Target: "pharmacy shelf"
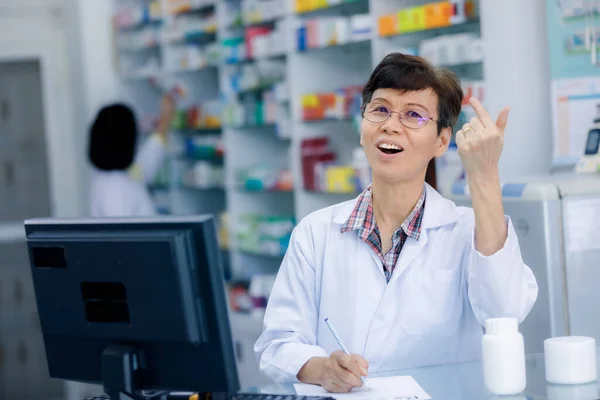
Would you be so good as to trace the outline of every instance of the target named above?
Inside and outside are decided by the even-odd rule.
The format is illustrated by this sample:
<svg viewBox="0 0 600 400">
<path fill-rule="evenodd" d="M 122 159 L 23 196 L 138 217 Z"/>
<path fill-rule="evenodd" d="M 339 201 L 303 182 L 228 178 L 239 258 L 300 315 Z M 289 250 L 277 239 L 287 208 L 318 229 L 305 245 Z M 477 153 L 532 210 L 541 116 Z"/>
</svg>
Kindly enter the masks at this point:
<svg viewBox="0 0 600 400">
<path fill-rule="evenodd" d="M 143 34 L 140 40 L 146 40 L 150 37 L 157 41 L 145 44 L 147 49 L 141 45 L 136 55 L 131 48 L 123 50 L 115 49 L 122 71 L 136 71 L 124 79 L 122 97 L 129 103 L 134 105 L 138 116 L 148 117 L 157 113 L 163 92 L 174 87 L 185 87 L 186 95 L 178 100 L 177 108 L 184 109 L 219 100 L 218 67 L 211 59 L 197 57 L 205 47 L 217 41 L 217 32 L 213 29 L 199 27 L 215 8 L 217 2 L 191 0 L 188 5 L 176 10 L 170 9 L 171 0 L 158 0 L 151 2 L 144 0 L 126 2 L 119 0 L 117 6 L 149 8 L 153 10 L 153 21 L 143 20 L 130 25 L 130 29 L 116 28 L 117 44 L 123 34 L 126 39 L 125 44 L 136 43 L 134 35 Z M 184 151 L 178 151 L 167 159 L 165 167 L 166 180 L 151 188 L 151 194 L 155 196 L 162 209 L 168 209 L 169 213 L 180 215 L 207 213 L 218 215 L 226 210 L 226 192 L 224 179 L 216 188 L 213 182 L 196 186 L 196 178 L 184 184 L 184 176 L 191 174 L 192 170 L 203 162 L 222 169 L 225 162 L 223 157 L 191 157 Z M 219 127 L 201 128 L 173 129 L 174 146 L 186 150 L 182 140 L 222 135 L 223 130 Z M 155 54 L 157 65 L 153 67 L 145 66 L 145 58 L 150 56 L 146 54 Z M 181 58 L 185 48 L 190 54 L 194 48 L 196 59 L 185 60 Z M 143 69 L 130 68 L 129 65 L 140 65 Z M 128 21 L 126 8 L 122 20 Z M 171 57 L 180 57 L 174 62 L 169 62 Z M 160 16 L 156 14 L 160 9 L 164 10 Z M 152 29 L 153 35 L 145 35 L 151 33 L 146 29 Z M 199 22 L 190 25 L 190 21 Z"/>
<path fill-rule="evenodd" d="M 295 12 L 295 0 L 280 0 L 285 10 L 275 9 L 277 1 L 234 0 L 230 1 L 212 1 L 207 5 L 192 1 L 178 13 L 155 17 L 160 23 L 142 22 L 137 29 L 157 28 L 169 32 L 169 27 L 180 18 L 204 18 L 216 12 L 216 31 L 187 31 L 160 41 L 155 49 L 141 49 L 122 55 L 139 68 L 120 68 L 133 74 L 124 83 L 124 98 L 135 104 L 138 114 L 144 115 L 157 110 L 160 99 L 157 80 L 167 87 L 176 81 L 187 87 L 187 96 L 181 99 L 179 106 L 186 107 L 219 100 L 224 110 L 220 129 L 181 129 L 176 135 L 185 138 L 221 135 L 226 156 L 222 159 L 224 179 L 218 188 L 199 189 L 181 185 L 183 174 L 195 165 L 199 176 L 206 165 L 196 165 L 196 159 L 172 157 L 169 185 L 155 188 L 162 205 L 175 214 L 226 212 L 229 230 L 227 255 L 232 280 L 249 279 L 256 275 L 275 274 L 280 266 L 282 253 L 264 254 L 236 245 L 236 234 L 246 216 L 288 216 L 298 221 L 316 210 L 356 197 L 360 190 L 342 183 L 340 191 L 334 191 L 335 184 L 311 186 L 303 173 L 312 174 L 302 154 L 304 144 L 316 138 L 325 138 L 339 168 L 336 174 L 343 183 L 360 150 L 355 99 L 360 100 L 360 91 L 353 94 L 352 111 L 342 111 L 347 105 L 340 100 L 344 89 L 364 85 L 373 68 L 389 52 L 421 53 L 433 57 L 452 52 L 453 58 L 434 63 L 445 64 L 465 80 L 469 93 L 482 97 L 484 60 L 472 54 L 466 60 L 456 56 L 462 51 L 444 52 L 431 39 L 466 34 L 479 37 L 480 21 L 476 16 L 464 22 L 433 29 L 424 29 L 380 35 L 376 26 L 381 16 L 399 17 L 401 9 L 442 2 L 422 0 L 371 0 L 304 2 L 326 6 Z M 249 190 L 239 184 L 238 172 L 261 166 L 279 171 L 291 171 L 294 187 L 290 190 Z M 336 106 L 326 112 L 319 110 L 307 113 L 306 109 L 316 99 L 333 95 Z M 247 46 L 239 41 L 266 29 L 273 29 L 265 42 L 253 42 L 253 53 L 246 54 Z M 216 59 L 209 50 L 212 43 L 219 43 L 222 57 Z M 236 7 L 243 2 L 250 16 L 243 17 Z M 159 63 L 146 62 L 144 58 L 156 53 Z M 160 0 L 166 11 L 170 0 Z M 117 29 L 117 35 L 135 30 Z M 130 0 L 144 5 L 148 0 Z M 261 4 L 269 4 L 268 9 L 260 10 Z M 262 118 L 256 118 L 256 112 L 263 112 Z"/>
<path fill-rule="evenodd" d="M 121 32 L 129 32 L 133 31 L 138 30 L 145 27 L 158 27 L 162 26 L 163 22 L 162 18 L 154 19 L 146 21 L 135 22 L 130 24 L 118 25 L 117 30 Z"/>
<path fill-rule="evenodd" d="M 368 13 L 369 9 L 369 0 L 346 0 L 328 5 L 324 3 L 318 4 L 318 2 L 312 3 L 317 6 L 310 6 L 305 9 L 297 10 L 296 14 L 304 17 L 327 16 L 334 16 L 332 17 L 351 15 L 364 13 Z"/>
<path fill-rule="evenodd" d="M 402 37 L 421 37 L 419 38 L 432 37 L 474 31 L 479 31 L 480 20 L 478 18 L 474 18 L 461 23 L 441 27 L 425 29 L 426 28 L 386 35 L 379 35 L 380 38 L 388 38 L 390 39 Z"/>
<path fill-rule="evenodd" d="M 206 193 L 210 192 L 214 192 L 218 194 L 224 194 L 224 193 L 226 189 L 225 187 L 217 186 L 198 186 L 187 184 L 183 184 L 178 187 L 181 189 L 187 190 L 195 192 L 202 192 Z"/>
<path fill-rule="evenodd" d="M 370 39 L 362 39 L 360 40 L 352 41 L 341 43 L 334 43 L 323 46 L 315 47 L 308 47 L 304 49 L 297 51 L 303 53 L 310 53 L 323 52 L 338 49 L 343 51 L 352 52 L 369 52 L 372 40 Z"/>
<path fill-rule="evenodd" d="M 157 51 L 160 50 L 160 46 L 157 42 L 153 44 L 149 44 L 136 46 L 124 47 L 119 48 L 120 53 L 129 53 L 129 54 L 145 52 Z"/>
<path fill-rule="evenodd" d="M 210 64 L 203 64 L 205 65 L 200 65 L 192 67 L 179 68 L 177 69 L 167 70 L 166 73 L 174 75 L 179 75 L 183 76 L 187 74 L 195 74 L 200 73 L 204 71 L 217 71 L 218 66 Z"/>
<path fill-rule="evenodd" d="M 256 130 L 264 132 L 269 131 L 276 129 L 277 125 L 274 123 L 265 123 L 261 124 L 252 124 L 230 125 L 226 125 L 226 129 L 233 130 Z"/>
<path fill-rule="evenodd" d="M 246 215 L 267 216 L 294 216 L 294 191 L 263 190 L 249 190 L 238 181 L 238 173 L 259 166 L 266 166 L 276 171 L 290 170 L 291 142 L 286 136 L 286 122 L 278 117 L 266 119 L 253 117 L 234 120 L 224 120 L 223 134 L 227 155 L 225 164 L 227 193 L 228 215 L 230 222 L 230 253 L 233 278 L 248 280 L 255 274 L 275 274 L 283 257 L 279 252 L 264 254 L 257 248 L 242 246 L 238 242 L 237 235 L 240 218 Z M 232 54 L 220 68 L 220 80 L 222 96 L 226 104 L 238 104 L 239 106 L 261 102 L 278 88 L 283 81 L 267 72 L 259 75 L 258 79 L 246 80 L 235 78 L 236 74 L 258 71 L 273 63 L 284 66 L 281 72 L 285 76 L 289 58 L 288 52 L 269 52 L 271 53 L 250 54 L 242 52 Z M 255 15 L 249 22 L 247 17 L 243 26 L 232 28 L 225 20 L 218 22 L 220 39 L 244 34 L 255 29 L 273 29 L 285 19 L 278 16 L 259 21 L 261 15 Z M 282 102 L 277 103 L 274 98 L 267 104 L 282 110 L 286 110 L 290 107 Z M 226 14 L 227 4 L 220 8 L 221 15 Z M 232 116 L 238 114 L 233 112 L 228 114 Z"/>
<path fill-rule="evenodd" d="M 164 41 L 167 44 L 175 45 L 178 44 L 198 44 L 196 45 L 208 44 L 216 41 L 216 32 L 196 31 L 191 31 L 187 32 L 183 32 L 176 36 L 170 37 Z"/>
<path fill-rule="evenodd" d="M 292 195 L 294 191 L 293 189 L 250 189 L 243 187 L 237 187 L 237 191 L 239 192 L 252 193 L 262 193 L 278 195 Z"/>
<path fill-rule="evenodd" d="M 222 128 L 218 127 L 220 128 L 200 128 L 180 129 L 176 132 L 186 136 L 206 135 L 210 135 L 221 134 L 222 132 Z"/>
<path fill-rule="evenodd" d="M 281 17 L 274 17 L 272 18 L 256 20 L 255 20 L 243 23 L 240 27 L 245 29 L 249 28 L 262 27 L 266 26 L 273 25 L 283 18 Z"/>
<path fill-rule="evenodd" d="M 274 82 L 268 82 L 262 83 L 258 85 L 245 88 L 242 88 L 236 92 L 232 93 L 235 95 L 239 95 L 241 96 L 251 94 L 257 94 L 264 91 L 273 89 L 274 86 L 278 84 L 282 83 L 282 81 L 276 81 Z"/>
<path fill-rule="evenodd" d="M 203 13 L 212 9 L 216 6 L 216 1 L 189 1 L 188 4 L 183 5 L 178 7 L 172 7 L 168 9 L 169 14 L 175 16 L 179 16 L 192 14 L 197 13 Z"/>
<path fill-rule="evenodd" d="M 250 64 L 262 61 L 269 60 L 285 59 L 287 56 L 287 54 L 273 54 L 257 57 L 247 57 L 239 59 L 226 61 L 225 64 L 234 66 L 239 65 Z M 267 88 L 271 85 L 262 86 L 263 88 Z"/>
<path fill-rule="evenodd" d="M 170 190 L 170 186 L 169 185 L 159 184 L 149 184 L 148 186 L 148 190 L 152 192 L 158 192 L 160 191 L 165 192 Z"/>
<path fill-rule="evenodd" d="M 249 249 L 239 248 L 234 250 L 236 251 L 236 252 L 247 255 L 263 257 L 274 258 L 279 259 L 279 260 L 283 258 L 284 254 L 280 252 L 274 252 L 262 251 L 253 249 Z"/>
<path fill-rule="evenodd" d="M 196 162 L 204 162 L 217 165 L 222 164 L 226 161 L 224 156 L 200 156 L 181 154 L 183 155 L 178 155 L 176 158 L 181 161 Z"/>
</svg>

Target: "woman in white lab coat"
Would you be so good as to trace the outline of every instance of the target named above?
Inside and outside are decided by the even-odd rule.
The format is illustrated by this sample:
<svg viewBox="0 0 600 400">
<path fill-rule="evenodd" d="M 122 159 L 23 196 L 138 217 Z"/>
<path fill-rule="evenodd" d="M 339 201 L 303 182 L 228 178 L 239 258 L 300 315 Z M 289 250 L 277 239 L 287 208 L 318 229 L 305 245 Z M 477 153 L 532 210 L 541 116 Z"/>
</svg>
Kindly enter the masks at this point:
<svg viewBox="0 0 600 400">
<path fill-rule="evenodd" d="M 435 69 L 422 58 L 395 53 L 387 56 L 373 72 L 363 91 L 363 118 L 361 124 L 361 142 L 372 170 L 372 185 L 356 199 L 319 210 L 303 218 L 295 229 L 270 297 L 264 320 L 264 331 L 254 347 L 261 371 L 275 381 L 298 381 L 320 385 L 332 392 L 345 392 L 362 385 L 360 378 L 372 372 L 464 361 L 480 357 L 482 325 L 490 317 L 515 317 L 521 322 L 530 311 L 537 297 L 537 284 L 531 270 L 523 263 L 517 237 L 510 219 L 504 215 L 498 167 L 509 110 L 504 108 L 495 122 L 478 101 L 470 99 L 477 115 L 456 134 L 457 147 L 467 174 L 473 208 L 459 207 L 439 194 L 423 180 L 431 158 L 443 155 L 447 148 L 464 99 L 459 80 L 452 72 Z M 326 325 L 327 317 L 352 355 L 345 355 Z"/>
<path fill-rule="evenodd" d="M 145 185 L 153 179 L 163 163 L 166 149 L 168 131 L 174 111 L 174 103 L 170 95 L 165 95 L 162 101 L 160 119 L 155 133 L 145 140 L 136 155 L 137 125 L 135 117 L 131 109 L 124 104 L 115 104 L 104 107 L 99 112 L 91 128 L 89 147 L 89 158 L 93 168 L 90 201 L 90 214 L 95 217 L 148 216 L 156 214 L 156 209 Z"/>
<path fill-rule="evenodd" d="M 128 106 L 121 104 L 108 105 L 100 110 L 91 128 L 89 144 L 89 158 L 93 167 L 90 197 L 90 214 L 94 217 L 105 217 L 151 216 L 157 213 L 146 187 L 146 183 L 151 181 L 163 163 L 166 152 L 167 134 L 174 111 L 174 101 L 170 95 L 165 95 L 162 100 L 160 117 L 156 132 L 146 139 L 136 155 L 137 131 L 137 123 L 133 112 Z M 73 400 L 102 395 L 104 391 L 101 386 L 76 382 L 67 382 L 67 398 Z"/>
</svg>

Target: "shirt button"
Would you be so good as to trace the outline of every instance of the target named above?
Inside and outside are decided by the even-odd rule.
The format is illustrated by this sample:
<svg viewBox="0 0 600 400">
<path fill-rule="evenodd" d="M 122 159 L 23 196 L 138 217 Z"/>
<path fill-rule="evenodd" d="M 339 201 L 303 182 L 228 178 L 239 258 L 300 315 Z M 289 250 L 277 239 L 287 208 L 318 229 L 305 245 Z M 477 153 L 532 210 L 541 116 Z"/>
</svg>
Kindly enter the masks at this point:
<svg viewBox="0 0 600 400">
<path fill-rule="evenodd" d="M 378 314 L 377 319 L 379 321 L 383 321 L 385 319 L 383 314 Z"/>
</svg>

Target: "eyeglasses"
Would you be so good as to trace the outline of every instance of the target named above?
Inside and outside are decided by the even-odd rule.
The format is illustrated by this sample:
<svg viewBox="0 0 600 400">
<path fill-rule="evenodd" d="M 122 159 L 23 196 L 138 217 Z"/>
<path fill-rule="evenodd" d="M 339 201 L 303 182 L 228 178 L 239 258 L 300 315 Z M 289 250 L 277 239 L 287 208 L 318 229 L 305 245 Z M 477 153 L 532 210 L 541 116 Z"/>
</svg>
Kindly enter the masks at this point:
<svg viewBox="0 0 600 400">
<path fill-rule="evenodd" d="M 400 122 L 406 127 L 412 129 L 419 129 L 425 127 L 430 120 L 437 122 L 437 120 L 429 116 L 427 112 L 423 110 L 406 109 L 398 112 L 390 110 L 390 108 L 380 103 L 369 103 L 362 106 L 363 116 L 364 118 L 373 123 L 383 123 L 389 120 L 394 113 L 398 114 Z"/>
</svg>

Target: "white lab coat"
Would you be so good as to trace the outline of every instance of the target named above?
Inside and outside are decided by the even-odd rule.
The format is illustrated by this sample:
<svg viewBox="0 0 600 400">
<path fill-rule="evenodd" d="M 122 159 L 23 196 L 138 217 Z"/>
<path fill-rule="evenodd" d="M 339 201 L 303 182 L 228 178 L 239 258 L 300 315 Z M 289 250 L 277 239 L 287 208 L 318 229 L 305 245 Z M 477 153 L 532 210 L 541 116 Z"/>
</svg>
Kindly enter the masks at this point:
<svg viewBox="0 0 600 400">
<path fill-rule="evenodd" d="M 420 239 L 407 238 L 390 281 L 386 283 L 382 262 L 367 244 L 361 241 L 356 232 L 339 233 L 355 207 L 356 199 L 314 212 L 302 220 L 294 230 L 289 247 L 279 271 L 264 318 L 264 331 L 254 348 L 262 372 L 276 382 L 294 382 L 301 367 L 313 356 L 326 356 L 340 349 L 324 322 L 325 317 L 330 319 L 351 353 L 363 355 L 370 363 L 369 372 L 385 371 L 478 359 L 481 351 L 482 326 L 488 317 L 515 317 L 522 321 L 530 311 L 537 297 L 537 283 L 531 270 L 523 263 L 515 231 L 508 217 L 508 237 L 502 249 L 488 257 L 482 255 L 474 248 L 474 215 L 471 208 L 458 207 L 426 184 L 426 199 Z"/>
<path fill-rule="evenodd" d="M 152 180 L 162 165 L 167 150 L 162 140 L 156 133 L 145 141 L 137 154 L 134 165 L 128 171 L 108 171 L 94 170 L 92 175 L 90 214 L 94 217 L 117 217 L 140 216 L 151 216 L 156 214 L 156 209 L 145 185 Z"/>
</svg>

